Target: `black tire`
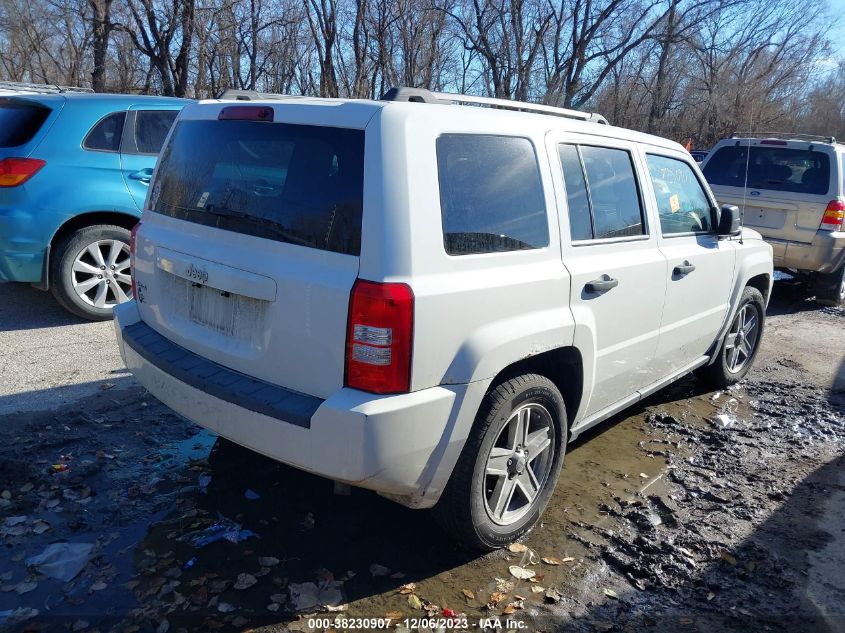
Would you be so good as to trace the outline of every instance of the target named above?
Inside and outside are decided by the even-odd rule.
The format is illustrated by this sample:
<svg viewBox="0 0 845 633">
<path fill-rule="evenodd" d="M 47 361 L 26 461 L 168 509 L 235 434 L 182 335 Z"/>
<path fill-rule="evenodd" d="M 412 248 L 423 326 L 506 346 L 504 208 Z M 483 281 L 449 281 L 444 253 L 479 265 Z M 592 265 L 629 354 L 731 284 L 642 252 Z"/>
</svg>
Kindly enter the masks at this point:
<svg viewBox="0 0 845 633">
<path fill-rule="evenodd" d="M 73 280 L 73 265 L 75 260 L 88 246 L 104 240 L 112 240 L 123 243 L 128 251 L 130 240 L 130 231 L 122 227 L 113 225 L 92 225 L 78 230 L 66 236 L 57 243 L 51 254 L 50 269 L 50 285 L 52 293 L 59 304 L 70 312 L 87 320 L 100 321 L 112 319 L 112 306 L 98 307 L 84 300 L 75 290 Z M 114 291 L 109 288 L 107 297 L 116 298 Z"/>
<path fill-rule="evenodd" d="M 552 495 L 562 467 L 568 434 L 566 408 L 560 392 L 548 378 L 534 374 L 526 374 L 503 382 L 492 388 L 483 401 L 472 429 L 445 490 L 433 511 L 435 518 L 443 528 L 462 543 L 476 550 L 487 551 L 502 547 L 524 536 L 534 527 Z M 535 411 L 546 410 L 550 416 L 553 429 L 550 448 L 555 453 L 549 458 L 550 468 L 538 484 L 538 491 L 532 503 L 526 503 L 523 515 L 511 524 L 503 525 L 497 523 L 491 518 L 487 495 L 491 483 L 486 473 L 488 457 L 504 428 L 512 419 L 512 413 L 524 408 L 528 404 L 540 405 Z M 519 467 L 532 469 L 533 475 L 535 466 L 529 466 L 536 457 L 527 464 L 521 463 Z"/>
<path fill-rule="evenodd" d="M 816 273 L 814 276 L 814 281 L 813 285 L 815 293 L 815 300 L 818 304 L 833 306 L 845 306 L 845 264 L 839 270 L 832 273 Z"/>
<path fill-rule="evenodd" d="M 758 289 L 749 286 L 744 289 L 728 332 L 734 330 L 743 308 L 753 310 L 757 318 L 757 331 L 750 354 L 746 356 L 742 366 L 735 371 L 731 369 L 729 359 L 731 348 L 730 335 L 726 336 L 717 352 L 717 356 L 712 364 L 699 368 L 695 373 L 699 379 L 717 388 L 724 388 L 741 380 L 749 371 L 756 357 L 764 333 L 765 323 L 765 303 L 762 295 Z"/>
</svg>

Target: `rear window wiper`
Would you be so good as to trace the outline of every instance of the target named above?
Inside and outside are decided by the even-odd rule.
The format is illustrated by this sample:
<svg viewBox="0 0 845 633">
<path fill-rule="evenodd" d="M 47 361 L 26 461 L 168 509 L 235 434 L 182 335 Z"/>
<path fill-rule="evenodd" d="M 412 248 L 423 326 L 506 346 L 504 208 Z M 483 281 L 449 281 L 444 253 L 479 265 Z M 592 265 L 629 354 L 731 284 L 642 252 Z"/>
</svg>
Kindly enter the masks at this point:
<svg viewBox="0 0 845 633">
<path fill-rule="evenodd" d="M 223 206 L 209 204 L 203 209 L 207 212 L 217 216 L 238 219 L 247 221 L 260 225 L 285 241 L 296 244 L 305 246 L 314 247 L 313 243 L 305 239 L 286 229 L 276 221 L 233 209 Z"/>
</svg>

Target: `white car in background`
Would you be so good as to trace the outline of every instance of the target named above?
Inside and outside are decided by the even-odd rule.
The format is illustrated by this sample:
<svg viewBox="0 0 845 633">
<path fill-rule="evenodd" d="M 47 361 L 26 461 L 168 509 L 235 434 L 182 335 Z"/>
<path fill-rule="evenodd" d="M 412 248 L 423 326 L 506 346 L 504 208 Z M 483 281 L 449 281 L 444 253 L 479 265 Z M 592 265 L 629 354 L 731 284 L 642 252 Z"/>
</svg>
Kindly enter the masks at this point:
<svg viewBox="0 0 845 633">
<path fill-rule="evenodd" d="M 381 101 L 303 98 L 237 93 L 234 98 L 189 105 L 181 112 L 161 155 L 132 245 L 136 300 L 115 308 L 115 328 L 125 364 L 151 393 L 178 412 L 223 437 L 297 468 L 375 491 L 410 508 L 433 508 L 440 522 L 461 541 L 480 549 L 496 548 L 521 537 L 536 524 L 557 483 L 567 444 L 582 432 L 693 370 L 715 385 L 732 384 L 748 372 L 761 340 L 772 279 L 772 250 L 754 231 L 741 231 L 736 207 L 719 208 L 689 153 L 674 142 L 609 126 L 601 116 L 544 106 L 403 88 L 391 90 Z"/>
</svg>

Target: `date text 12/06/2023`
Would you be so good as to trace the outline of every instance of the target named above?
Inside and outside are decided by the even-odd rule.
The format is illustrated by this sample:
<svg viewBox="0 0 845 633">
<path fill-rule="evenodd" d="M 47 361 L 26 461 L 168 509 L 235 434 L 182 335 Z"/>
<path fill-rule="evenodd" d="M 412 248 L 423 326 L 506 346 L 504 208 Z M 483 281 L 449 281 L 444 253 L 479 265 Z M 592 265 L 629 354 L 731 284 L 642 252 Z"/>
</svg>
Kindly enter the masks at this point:
<svg viewBox="0 0 845 633">
<path fill-rule="evenodd" d="M 396 625 L 412 630 L 468 630 L 472 629 L 489 630 L 525 630 L 529 627 L 525 622 L 508 618 L 493 617 L 483 618 L 476 622 L 471 622 L 463 615 L 454 617 L 426 618 L 403 618 L 395 619 L 386 617 L 378 618 L 309 618 L 307 624 L 310 629 L 321 630 L 332 628 L 340 630 L 361 630 L 388 629 Z"/>
</svg>

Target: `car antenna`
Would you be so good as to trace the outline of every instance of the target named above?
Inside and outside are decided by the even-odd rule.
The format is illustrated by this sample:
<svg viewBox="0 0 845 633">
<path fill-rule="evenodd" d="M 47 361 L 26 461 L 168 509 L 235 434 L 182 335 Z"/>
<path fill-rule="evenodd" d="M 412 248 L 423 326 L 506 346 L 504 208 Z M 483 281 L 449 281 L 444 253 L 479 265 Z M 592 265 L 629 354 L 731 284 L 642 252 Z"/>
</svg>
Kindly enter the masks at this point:
<svg viewBox="0 0 845 633">
<path fill-rule="evenodd" d="M 740 244 L 743 244 L 743 237 L 744 217 L 746 206 L 748 187 L 748 177 L 750 160 L 751 138 L 749 134 L 746 156 L 746 161 L 744 181 L 743 198 L 742 206 L 740 212 Z M 750 104 L 749 119 L 749 129 L 753 131 L 753 103 Z"/>
</svg>

